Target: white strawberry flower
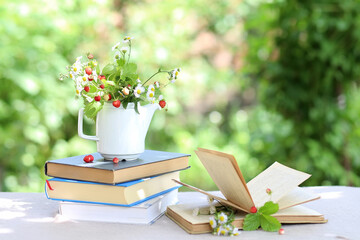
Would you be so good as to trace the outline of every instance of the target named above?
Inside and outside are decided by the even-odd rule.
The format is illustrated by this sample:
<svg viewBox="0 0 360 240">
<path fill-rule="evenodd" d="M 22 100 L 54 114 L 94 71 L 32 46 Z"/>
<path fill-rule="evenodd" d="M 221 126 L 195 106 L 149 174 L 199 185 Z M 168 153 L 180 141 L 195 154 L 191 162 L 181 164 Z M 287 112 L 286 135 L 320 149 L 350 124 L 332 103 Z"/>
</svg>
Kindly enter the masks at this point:
<svg viewBox="0 0 360 240">
<path fill-rule="evenodd" d="M 118 46 L 119 47 L 121 43 L 119 42 L 117 43 L 112 47 L 112 51 L 116 50 L 117 48 L 118 50 Z"/>
<path fill-rule="evenodd" d="M 133 37 L 127 36 L 125 37 L 124 37 L 123 41 L 124 43 L 128 43 L 129 41 L 133 39 Z"/>
<path fill-rule="evenodd" d="M 128 52 L 129 51 L 129 47 L 121 47 L 120 51 L 124 53 Z"/>
<path fill-rule="evenodd" d="M 234 228 L 231 232 L 231 235 L 236 236 L 240 234 L 242 232 L 239 232 L 238 228 Z"/>
<path fill-rule="evenodd" d="M 217 222 L 214 216 L 212 216 L 211 218 L 210 216 L 209 223 L 210 225 L 213 229 L 217 227 Z"/>
<path fill-rule="evenodd" d="M 229 231 L 225 228 L 221 226 L 220 226 L 217 233 L 219 234 L 217 235 L 224 235 L 224 236 L 228 234 Z"/>
<path fill-rule="evenodd" d="M 227 215 L 223 212 L 221 212 L 218 218 L 219 219 L 219 223 L 221 224 L 225 224 L 226 223 L 228 219 Z"/>
<path fill-rule="evenodd" d="M 76 84 L 76 95 L 79 96 L 80 96 L 83 89 L 83 86 L 80 84 Z"/>
<path fill-rule="evenodd" d="M 155 88 L 154 85 L 150 84 L 148 87 L 148 91 L 150 91 L 155 92 Z"/>
<path fill-rule="evenodd" d="M 145 88 L 140 84 L 139 84 L 135 87 L 134 92 L 135 97 L 139 98 L 141 94 L 145 91 Z"/>
<path fill-rule="evenodd" d="M 152 102 L 154 99 L 155 95 L 153 91 L 149 90 L 147 93 L 147 97 L 150 102 Z"/>
<path fill-rule="evenodd" d="M 83 72 L 83 69 L 80 63 L 76 62 L 72 65 L 71 70 L 71 72 L 76 76 Z"/>
<path fill-rule="evenodd" d="M 76 58 L 76 63 L 80 63 L 83 56 L 80 56 Z"/>
</svg>

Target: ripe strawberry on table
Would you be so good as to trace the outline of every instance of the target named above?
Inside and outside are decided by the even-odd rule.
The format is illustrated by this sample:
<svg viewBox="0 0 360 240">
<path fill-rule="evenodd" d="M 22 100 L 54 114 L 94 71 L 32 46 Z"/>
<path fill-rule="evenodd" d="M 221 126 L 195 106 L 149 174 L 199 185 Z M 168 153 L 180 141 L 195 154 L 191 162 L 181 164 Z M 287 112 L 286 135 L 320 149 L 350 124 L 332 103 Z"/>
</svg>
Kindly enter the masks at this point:
<svg viewBox="0 0 360 240">
<path fill-rule="evenodd" d="M 92 155 L 88 155 L 83 158 L 83 160 L 87 163 L 89 163 L 93 162 L 94 158 Z"/>
</svg>

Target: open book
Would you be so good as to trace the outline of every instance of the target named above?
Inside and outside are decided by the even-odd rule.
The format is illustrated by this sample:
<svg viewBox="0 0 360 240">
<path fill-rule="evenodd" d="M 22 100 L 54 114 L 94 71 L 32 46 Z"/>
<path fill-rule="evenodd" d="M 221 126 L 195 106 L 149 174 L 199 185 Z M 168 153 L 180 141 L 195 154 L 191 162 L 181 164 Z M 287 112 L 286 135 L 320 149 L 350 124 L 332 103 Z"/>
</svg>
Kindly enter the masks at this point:
<svg viewBox="0 0 360 240">
<path fill-rule="evenodd" d="M 274 215 L 280 222 L 287 223 L 299 223 L 308 222 L 321 223 L 326 222 L 323 215 L 305 207 L 296 205 L 319 199 L 319 196 L 308 192 L 304 189 L 298 186 L 312 175 L 289 168 L 277 162 L 276 162 L 253 179 L 250 182 L 246 183 L 237 163 L 234 156 L 216 151 L 199 148 L 195 152 L 205 167 L 211 177 L 225 198 L 220 197 L 206 192 L 202 190 L 176 180 L 177 183 L 204 194 L 217 200 L 223 204 L 227 205 L 239 210 L 243 213 L 238 216 L 238 227 L 242 228 L 242 220 L 246 213 L 249 213 L 252 206 L 261 207 L 268 201 L 272 201 L 279 204 L 279 212 Z M 194 219 L 186 219 L 186 209 L 191 207 L 188 205 L 168 206 L 167 215 L 185 228 L 180 222 L 183 220 L 198 224 L 202 223 Z M 202 229 L 202 232 L 211 231 L 207 216 L 207 226 L 206 230 Z M 267 188 L 271 189 L 272 193 L 270 197 L 266 192 Z M 193 229 L 187 232 L 196 233 Z"/>
</svg>

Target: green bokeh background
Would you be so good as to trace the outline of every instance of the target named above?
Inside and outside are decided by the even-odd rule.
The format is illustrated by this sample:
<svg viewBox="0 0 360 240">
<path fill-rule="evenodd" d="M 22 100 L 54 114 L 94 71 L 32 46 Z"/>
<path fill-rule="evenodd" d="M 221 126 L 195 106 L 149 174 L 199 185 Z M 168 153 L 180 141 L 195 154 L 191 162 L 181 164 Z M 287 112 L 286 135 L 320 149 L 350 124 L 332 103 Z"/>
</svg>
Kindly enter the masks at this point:
<svg viewBox="0 0 360 240">
<path fill-rule="evenodd" d="M 360 95 L 358 87 L 360 72 L 360 4 L 358 0 L 338 1 L 259 1 L 207 1 L 203 0 L 175 1 L 64 0 L 0 1 L 0 191 L 43 191 L 45 178 L 43 166 L 46 160 L 96 152 L 96 144 L 77 137 L 77 110 L 83 106 L 75 100 L 74 87 L 71 81 L 59 82 L 58 75 L 80 55 L 90 51 L 103 66 L 111 57 L 111 47 L 126 35 L 134 36 L 132 58 L 138 65 L 140 76 L 144 79 L 161 67 L 168 69 L 182 67 L 181 78 L 164 92 L 170 111 L 156 111 L 146 141 L 147 149 L 189 153 L 191 169 L 182 172 L 181 178 L 185 182 L 207 190 L 214 190 L 216 187 L 194 153 L 197 147 L 209 148 L 233 154 L 248 181 L 275 161 L 313 174 L 306 185 L 349 185 L 360 186 L 360 157 L 359 153 L 360 125 L 358 120 L 360 112 Z M 85 133 L 94 134 L 95 128 L 91 121 L 85 121 Z"/>
</svg>

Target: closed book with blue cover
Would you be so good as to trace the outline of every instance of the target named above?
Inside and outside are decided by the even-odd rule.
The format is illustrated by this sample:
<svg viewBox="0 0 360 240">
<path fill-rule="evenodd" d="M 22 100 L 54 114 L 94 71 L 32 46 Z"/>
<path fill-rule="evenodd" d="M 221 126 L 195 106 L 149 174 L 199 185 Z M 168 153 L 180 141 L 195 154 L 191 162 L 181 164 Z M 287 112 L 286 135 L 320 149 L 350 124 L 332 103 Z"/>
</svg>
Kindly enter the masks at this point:
<svg viewBox="0 0 360 240">
<path fill-rule="evenodd" d="M 50 199 L 54 200 L 78 202 L 94 203 L 111 205 L 126 206 L 130 207 L 138 204 L 150 199 L 166 193 L 178 188 L 180 186 L 171 179 L 179 179 L 179 171 L 169 173 L 149 178 L 141 179 L 133 181 L 116 184 L 115 185 L 82 181 L 58 178 L 49 179 L 45 189 L 46 196 Z"/>
<path fill-rule="evenodd" d="M 145 150 L 138 159 L 130 161 L 122 161 L 116 164 L 111 161 L 106 160 L 98 153 L 91 154 L 94 158 L 93 163 L 85 163 L 83 159 L 85 155 L 76 156 L 67 158 L 47 161 L 45 164 L 45 174 L 52 177 L 71 179 L 94 182 L 114 184 L 162 174 L 189 168 L 188 164 L 189 154 L 176 153 L 150 150 Z"/>
</svg>

